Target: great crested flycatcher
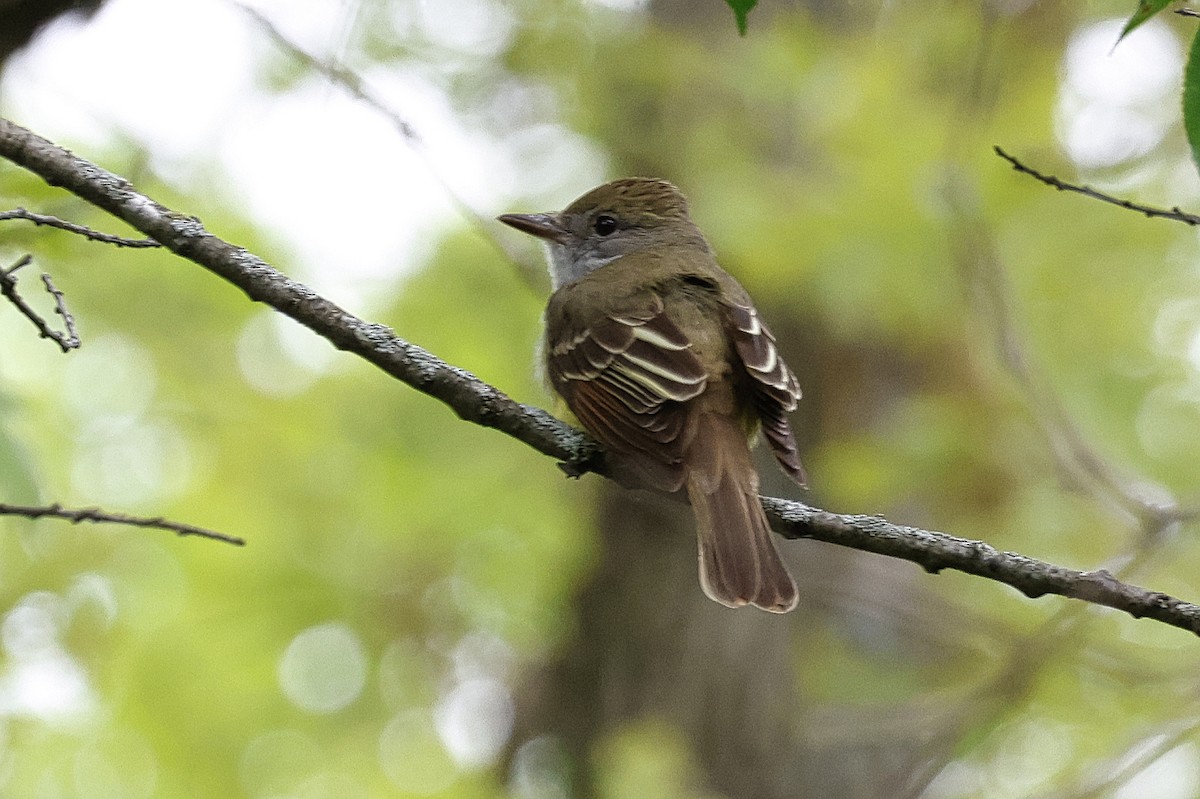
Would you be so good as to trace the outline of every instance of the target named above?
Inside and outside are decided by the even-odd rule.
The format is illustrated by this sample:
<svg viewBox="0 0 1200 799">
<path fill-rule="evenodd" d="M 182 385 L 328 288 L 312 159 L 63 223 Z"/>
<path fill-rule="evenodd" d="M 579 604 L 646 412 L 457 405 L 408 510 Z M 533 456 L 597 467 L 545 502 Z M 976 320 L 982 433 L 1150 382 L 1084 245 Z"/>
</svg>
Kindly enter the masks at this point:
<svg viewBox="0 0 1200 799">
<path fill-rule="evenodd" d="M 774 612 L 787 612 L 797 605 L 796 584 L 781 561 L 758 497 L 759 482 L 747 441 L 761 428 L 781 468 L 801 486 L 805 479 L 788 419 L 801 394 L 795 377 L 779 355 L 775 342 L 743 287 L 718 265 L 713 251 L 689 216 L 686 198 L 669 181 L 629 177 L 594 188 L 557 214 L 505 214 L 498 220 L 545 241 L 554 291 L 545 312 L 544 353 L 547 379 L 588 432 L 604 447 L 611 473 L 622 484 L 672 493 L 685 490 L 698 524 L 700 583 L 708 597 L 731 608 L 749 604 Z"/>
</svg>

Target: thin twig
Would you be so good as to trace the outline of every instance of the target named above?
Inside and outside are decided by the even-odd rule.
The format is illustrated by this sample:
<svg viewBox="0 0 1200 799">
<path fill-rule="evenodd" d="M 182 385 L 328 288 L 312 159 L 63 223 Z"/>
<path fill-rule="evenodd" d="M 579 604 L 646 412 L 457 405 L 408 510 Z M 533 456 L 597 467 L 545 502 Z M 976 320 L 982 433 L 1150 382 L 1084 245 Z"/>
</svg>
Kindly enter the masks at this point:
<svg viewBox="0 0 1200 799">
<path fill-rule="evenodd" d="M 266 17 L 255 9 L 234 3 L 237 7 L 250 17 L 280 48 L 324 77 L 334 85 L 382 115 L 421 158 L 431 174 L 467 222 L 508 261 L 515 267 L 523 284 L 540 294 L 546 289 L 542 268 L 529 263 L 498 234 L 498 227 L 494 221 L 475 210 L 450 186 L 430 157 L 425 141 L 414 126 L 369 89 L 362 77 L 341 63 L 313 55 L 289 39 Z"/>
<path fill-rule="evenodd" d="M 166 530 L 182 536 L 196 536 L 240 546 L 245 545 L 245 539 L 184 523 L 176 522 L 160 517 L 139 517 L 104 511 L 98 508 L 68 509 L 56 503 L 48 506 L 25 506 L 0 503 L 0 515 L 11 515 L 34 519 L 46 517 L 65 520 L 77 524 L 82 522 L 105 523 Z"/>
<path fill-rule="evenodd" d="M 1083 185 L 1074 184 L 1043 173 L 1028 166 L 998 146 L 994 146 L 995 153 L 1011 164 L 1014 169 L 1058 190 L 1078 193 L 1088 197 L 1142 214 L 1150 218 L 1163 218 L 1181 222 L 1191 226 L 1200 225 L 1200 217 L 1183 211 L 1178 207 L 1167 209 L 1144 205 L 1110 195 Z"/>
<path fill-rule="evenodd" d="M 334 346 L 353 353 L 414 388 L 445 403 L 464 420 L 500 430 L 544 454 L 570 464 L 574 472 L 604 472 L 603 457 L 594 441 L 540 409 L 519 403 L 467 371 L 444 362 L 422 348 L 397 337 L 389 328 L 359 319 L 303 285 L 283 275 L 260 258 L 209 233 L 197 219 L 176 213 L 135 190 L 128 181 L 9 121 L 0 118 L 0 155 L 121 219 L 180 255 L 242 289 L 252 300 L 265 303 L 329 340 Z M 877 517 L 837 514 L 782 499 L 762 498 L 773 528 L 786 538 L 809 538 L 913 561 L 931 572 L 954 569 L 1007 584 L 1033 598 L 1052 593 L 1122 610 L 1136 618 L 1146 617 L 1200 635 L 1200 606 L 1118 581 L 1106 571 L 1080 572 L 996 549 L 987 544 L 938 532 L 896 525 Z"/>
<path fill-rule="evenodd" d="M 60 333 L 52 329 L 46 321 L 26 303 L 17 291 L 17 281 L 13 273 L 32 262 L 32 256 L 27 254 L 18 260 L 16 264 L 6 270 L 0 269 L 0 295 L 9 300 L 19 312 L 32 322 L 38 330 L 40 337 L 50 339 L 58 344 L 63 353 L 80 347 L 81 343 L 76 330 L 73 316 L 67 311 L 63 294 L 54 285 L 48 274 L 43 273 L 42 278 L 44 285 L 55 301 L 55 312 L 63 318 L 66 328 L 66 333 Z"/>
<path fill-rule="evenodd" d="M 1175 13 L 1181 16 L 1200 18 L 1200 11 L 1189 8 L 1181 8 L 1175 10 Z"/>
<path fill-rule="evenodd" d="M 155 248 L 163 246 L 158 242 L 148 239 L 133 239 L 100 232 L 86 226 L 64 220 L 58 217 L 32 212 L 22 208 L 18 208 L 8 211 L 0 212 L 0 222 L 15 219 L 29 221 L 39 226 L 47 226 L 59 229 L 82 236 L 90 240 L 130 248 Z"/>
<path fill-rule="evenodd" d="M 78 335 L 73 315 L 67 309 L 63 292 L 56 287 L 48 273 L 42 273 L 41 279 L 48 293 L 55 299 L 55 312 L 63 319 L 66 330 L 66 342 L 60 341 L 60 345 L 66 350 L 81 347 L 81 341 Z"/>
<path fill-rule="evenodd" d="M 1110 497 L 1139 520 L 1147 539 L 1159 537 L 1174 524 L 1194 518 L 1196 510 L 1182 508 L 1163 486 L 1155 486 L 1156 493 L 1167 498 L 1152 498 L 1126 478 L 1087 441 L 1051 389 L 1026 356 L 1009 309 L 1010 288 L 1003 268 L 989 248 L 972 247 L 971 252 L 979 265 L 976 282 L 998 329 L 998 352 L 1003 362 L 1025 392 L 1039 424 L 1052 444 L 1052 452 L 1056 458 Z M 1015 169 L 1059 190 L 1072 191 L 1152 217 L 1172 219 L 1191 225 L 1200 224 L 1200 218 L 1175 208 L 1169 211 L 1142 205 L 1108 195 L 1085 186 L 1076 185 L 1042 173 L 1026 165 L 997 146 L 993 149 Z"/>
<path fill-rule="evenodd" d="M 14 265 L 5 270 L 0 270 L 0 275 L 1 275 L 15 281 L 15 278 L 11 277 L 19 270 L 32 263 L 33 258 L 31 254 L 26 254 L 19 259 Z"/>
</svg>

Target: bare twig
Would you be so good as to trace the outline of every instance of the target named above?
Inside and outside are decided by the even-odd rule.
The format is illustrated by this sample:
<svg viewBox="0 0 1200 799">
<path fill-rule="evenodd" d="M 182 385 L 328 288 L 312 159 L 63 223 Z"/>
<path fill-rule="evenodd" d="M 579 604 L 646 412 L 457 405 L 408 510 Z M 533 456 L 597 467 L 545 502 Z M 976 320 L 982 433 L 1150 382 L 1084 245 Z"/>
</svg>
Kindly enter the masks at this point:
<svg viewBox="0 0 1200 799">
<path fill-rule="evenodd" d="M 175 252 L 243 290 L 253 300 L 267 304 L 344 349 L 353 353 L 414 388 L 444 402 L 464 420 L 500 430 L 549 456 L 568 463 L 575 472 L 604 472 L 603 460 L 594 441 L 539 408 L 521 404 L 464 370 L 446 363 L 422 348 L 396 337 L 390 329 L 358 318 L 272 268 L 260 258 L 209 233 L 198 220 L 172 211 L 137 191 L 123 179 L 6 120 L 0 119 L 0 155 L 121 219 Z M 787 538 L 809 538 L 913 561 L 931 572 L 954 569 L 1007 584 L 1032 597 L 1053 593 L 1125 611 L 1135 617 L 1147 617 L 1200 635 L 1200 606 L 1121 582 L 1105 571 L 1080 572 L 996 549 L 984 543 L 917 528 L 894 525 L 878 517 L 836 514 L 786 500 L 763 498 L 774 529 Z"/>
<path fill-rule="evenodd" d="M 1200 11 L 1189 8 L 1181 8 L 1175 10 L 1175 13 L 1181 16 L 1200 18 Z"/>
<path fill-rule="evenodd" d="M 1163 218 L 1181 222 L 1191 226 L 1200 225 L 1200 217 L 1183 211 L 1178 207 L 1164 209 L 1132 202 L 1082 185 L 1071 183 L 1043 173 L 1028 166 L 998 146 L 994 146 L 995 153 L 1011 164 L 1014 169 L 1058 190 L 1078 193 L 1097 200 L 1140 213 L 1150 218 Z"/>
<path fill-rule="evenodd" d="M 120 513 L 107 512 L 98 508 L 68 509 L 56 504 L 45 506 L 25 506 L 0 503 L 0 515 L 13 515 L 31 519 L 48 518 L 62 519 L 77 524 L 82 522 L 105 523 L 166 530 L 182 536 L 197 536 L 240 546 L 246 543 L 242 538 L 187 524 L 173 521 L 160 517 L 138 517 Z"/>
<path fill-rule="evenodd" d="M 48 273 L 42 273 L 41 278 L 48 293 L 55 299 L 55 311 L 63 320 L 66 331 L 65 342 L 56 338 L 64 349 L 78 348 L 81 344 L 75 325 L 75 321 L 73 316 L 66 307 L 64 294 L 56 287 Z"/>
<path fill-rule="evenodd" d="M 55 300 L 55 312 L 63 318 L 66 329 L 65 334 L 53 330 L 45 320 L 25 302 L 16 289 L 17 281 L 14 275 L 17 271 L 32 262 L 32 256 L 27 254 L 18 260 L 16 264 L 6 270 L 0 269 L 0 295 L 6 298 L 38 329 L 40 337 L 50 339 L 58 344 L 63 353 L 80 347 L 81 343 L 76 330 L 73 316 L 67 311 L 63 294 L 54 285 L 49 275 L 43 273 L 42 280 L 47 290 Z"/>
<path fill-rule="evenodd" d="M 57 217 L 28 211 L 23 208 L 17 208 L 9 211 L 0 212 L 0 221 L 17 220 L 29 221 L 39 226 L 47 226 L 59 229 L 82 236 L 90 240 L 130 248 L 157 248 L 163 245 L 150 239 L 133 239 L 100 232 L 80 224 L 67 221 Z"/>
</svg>

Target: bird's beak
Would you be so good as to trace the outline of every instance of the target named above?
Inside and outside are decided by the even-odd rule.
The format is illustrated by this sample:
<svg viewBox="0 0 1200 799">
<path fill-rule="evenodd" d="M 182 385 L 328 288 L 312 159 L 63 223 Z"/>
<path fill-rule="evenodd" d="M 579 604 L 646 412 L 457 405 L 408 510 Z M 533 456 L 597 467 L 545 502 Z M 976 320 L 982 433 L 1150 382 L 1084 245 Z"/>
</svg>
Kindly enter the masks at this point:
<svg viewBox="0 0 1200 799">
<path fill-rule="evenodd" d="M 537 214 L 506 214 L 496 217 L 499 221 L 516 229 L 539 238 L 559 243 L 564 243 L 570 235 L 570 231 L 563 226 L 555 214 L 541 213 Z"/>
</svg>

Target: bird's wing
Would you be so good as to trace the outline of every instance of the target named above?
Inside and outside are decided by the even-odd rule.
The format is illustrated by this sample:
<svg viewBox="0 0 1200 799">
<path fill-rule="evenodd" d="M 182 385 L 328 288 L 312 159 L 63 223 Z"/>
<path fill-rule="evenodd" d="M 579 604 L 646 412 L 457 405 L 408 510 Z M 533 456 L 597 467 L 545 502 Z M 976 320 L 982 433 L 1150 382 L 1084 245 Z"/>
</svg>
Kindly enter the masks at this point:
<svg viewBox="0 0 1200 799">
<path fill-rule="evenodd" d="M 556 331 L 555 338 L 547 342 L 547 376 L 586 429 L 608 450 L 657 465 L 658 483 L 676 483 L 659 488 L 677 487 L 680 466 L 688 438 L 686 413 L 680 404 L 699 395 L 705 388 L 707 374 L 683 332 L 666 316 L 662 299 L 656 294 L 647 294 L 637 307 L 609 313 L 590 319 L 585 327 Z"/>
<path fill-rule="evenodd" d="M 800 485 L 805 485 L 806 479 L 787 414 L 795 409 L 801 393 L 796 377 L 784 362 L 778 351 L 774 337 L 751 304 L 729 301 L 727 305 L 734 348 L 750 380 L 756 408 L 766 438 L 777 461 L 790 478 Z"/>
</svg>

